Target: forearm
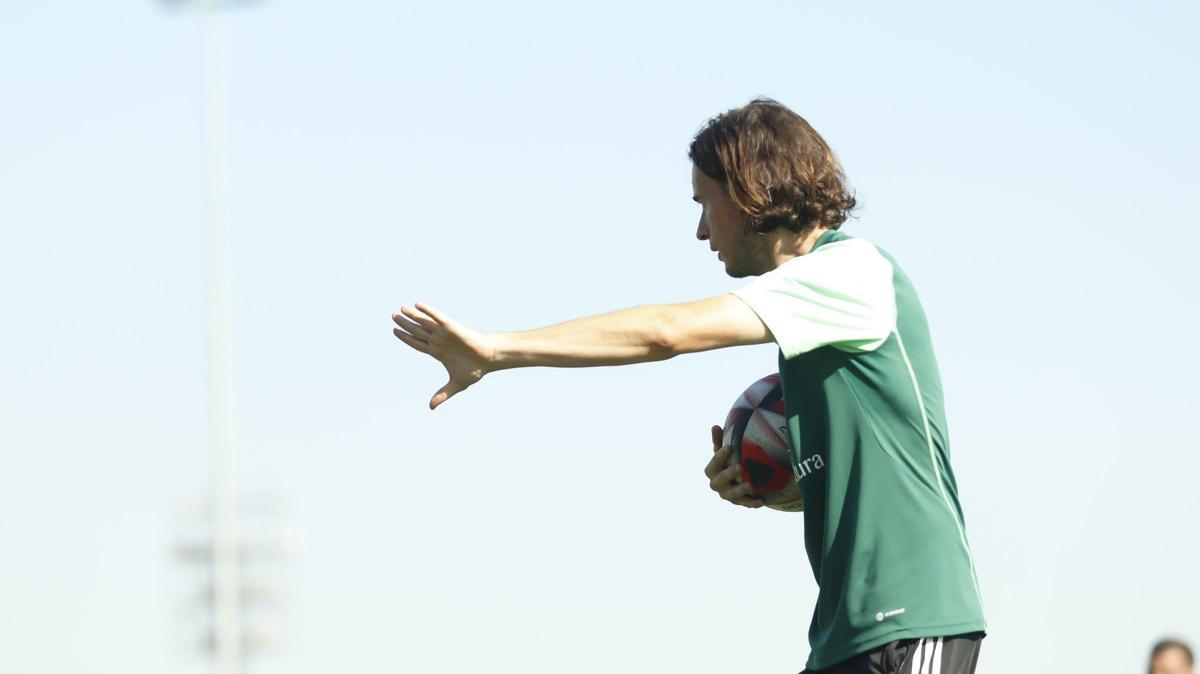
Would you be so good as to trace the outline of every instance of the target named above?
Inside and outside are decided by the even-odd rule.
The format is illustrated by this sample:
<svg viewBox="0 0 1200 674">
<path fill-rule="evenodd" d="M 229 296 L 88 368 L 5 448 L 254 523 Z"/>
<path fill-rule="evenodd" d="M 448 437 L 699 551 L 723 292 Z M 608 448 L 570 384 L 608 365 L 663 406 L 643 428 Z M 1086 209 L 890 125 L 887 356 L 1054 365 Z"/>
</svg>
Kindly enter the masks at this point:
<svg viewBox="0 0 1200 674">
<path fill-rule="evenodd" d="M 674 355 L 665 340 L 664 329 L 666 306 L 651 304 L 573 320 L 529 331 L 491 334 L 489 339 L 493 350 L 491 370 L 538 366 L 561 367 L 580 367 L 630 364 L 668 359 Z"/>
</svg>

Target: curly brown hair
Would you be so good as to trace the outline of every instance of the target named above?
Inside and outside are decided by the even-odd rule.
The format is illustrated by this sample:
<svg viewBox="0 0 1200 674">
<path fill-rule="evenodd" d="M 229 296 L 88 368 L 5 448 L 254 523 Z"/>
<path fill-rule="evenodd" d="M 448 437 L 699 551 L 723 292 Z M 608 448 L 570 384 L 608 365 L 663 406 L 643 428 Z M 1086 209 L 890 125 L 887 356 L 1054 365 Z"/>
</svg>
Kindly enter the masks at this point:
<svg viewBox="0 0 1200 674">
<path fill-rule="evenodd" d="M 799 233 L 820 225 L 836 230 L 851 216 L 857 200 L 846 190 L 843 170 L 826 142 L 802 117 L 773 99 L 759 96 L 742 107 L 730 110 L 709 120 L 693 139 L 687 156 L 706 175 L 723 184 L 731 199 L 747 217 L 747 224 L 757 233 L 764 234 L 780 226 Z"/>
</svg>

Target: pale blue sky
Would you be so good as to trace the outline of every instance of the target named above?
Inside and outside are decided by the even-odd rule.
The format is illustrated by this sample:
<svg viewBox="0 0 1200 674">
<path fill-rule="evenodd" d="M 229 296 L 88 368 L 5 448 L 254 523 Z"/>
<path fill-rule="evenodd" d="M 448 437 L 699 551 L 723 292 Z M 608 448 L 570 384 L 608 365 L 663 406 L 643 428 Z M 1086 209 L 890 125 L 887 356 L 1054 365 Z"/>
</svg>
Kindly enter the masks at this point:
<svg viewBox="0 0 1200 674">
<path fill-rule="evenodd" d="M 800 516 L 731 507 L 711 493 L 701 472 L 710 450 L 708 432 L 746 385 L 775 368 L 774 346 L 722 350 L 629 368 L 501 371 L 432 412 L 425 406 L 445 371 L 391 337 L 389 313 L 420 299 L 478 330 L 516 330 L 634 305 L 699 299 L 738 287 L 695 234 L 686 145 L 708 117 L 766 94 L 803 114 L 838 153 L 863 208 L 845 229 L 892 252 L 915 283 L 929 315 L 947 397 L 952 454 L 990 626 L 978 672 L 1138 672 L 1153 638 L 1172 632 L 1198 643 L 1197 449 L 1197 215 L 1200 5 L 1181 2 L 1013 2 L 972 9 L 960 3 L 480 3 L 425 5 L 270 0 L 229 14 L 231 209 L 240 479 L 246 492 L 279 492 L 311 545 L 286 565 L 288 645 L 249 672 L 799 672 L 816 588 L 804 556 Z M 162 11 L 154 2 L 0 2 L 0 295 L 5 315 L 0 344 L 0 671 L 140 674 L 203 671 L 180 647 L 187 580 L 168 552 L 185 531 L 172 504 L 205 487 L 203 145 L 199 16 Z"/>
</svg>

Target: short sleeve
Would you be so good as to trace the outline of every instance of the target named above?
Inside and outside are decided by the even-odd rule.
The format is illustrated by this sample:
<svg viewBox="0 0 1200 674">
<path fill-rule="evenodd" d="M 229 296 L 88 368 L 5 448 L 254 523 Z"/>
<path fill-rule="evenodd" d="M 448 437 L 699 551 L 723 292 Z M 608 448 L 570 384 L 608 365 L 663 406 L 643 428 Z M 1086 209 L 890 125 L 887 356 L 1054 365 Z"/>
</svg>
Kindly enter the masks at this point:
<svg viewBox="0 0 1200 674">
<path fill-rule="evenodd" d="M 792 259 L 731 293 L 748 304 L 769 329 L 786 359 L 826 345 L 848 352 L 866 352 L 881 347 L 897 324 L 892 264 L 869 242 L 855 237 L 826 244 L 807 254 Z"/>
</svg>

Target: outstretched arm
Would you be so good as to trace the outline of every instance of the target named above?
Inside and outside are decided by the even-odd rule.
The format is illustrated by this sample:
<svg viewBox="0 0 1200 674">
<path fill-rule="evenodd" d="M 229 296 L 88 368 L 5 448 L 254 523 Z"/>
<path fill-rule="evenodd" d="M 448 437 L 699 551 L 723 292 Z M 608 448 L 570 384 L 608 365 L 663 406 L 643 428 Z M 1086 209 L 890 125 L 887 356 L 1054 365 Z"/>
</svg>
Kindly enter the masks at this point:
<svg viewBox="0 0 1200 674">
<path fill-rule="evenodd" d="M 641 306 L 573 320 L 530 331 L 487 334 L 477 333 L 427 305 L 417 302 L 414 308 L 402 307 L 402 314 L 392 314 L 398 327 L 393 330 L 397 337 L 414 349 L 435 357 L 446 367 L 450 380 L 430 401 L 431 410 L 492 371 L 531 366 L 576 367 L 619 365 L 662 360 L 681 354 L 738 345 L 765 343 L 772 340 L 770 332 L 754 312 L 741 300 L 729 293 L 689 303 Z"/>
</svg>

